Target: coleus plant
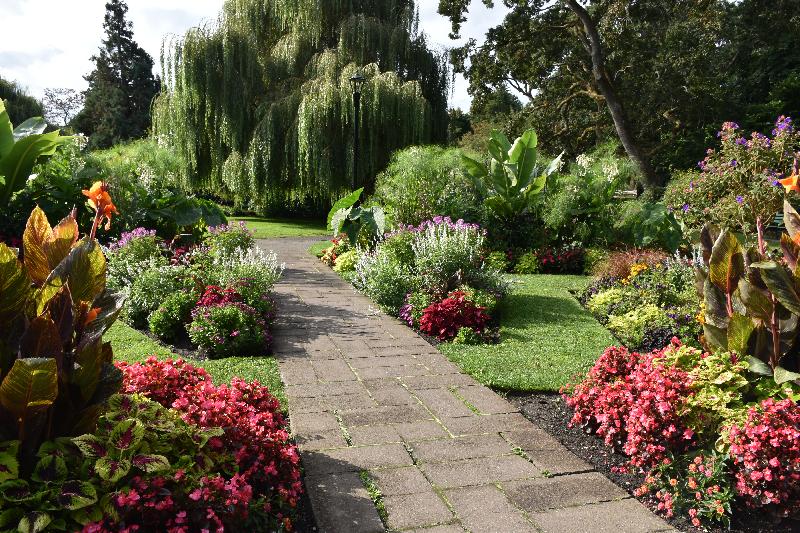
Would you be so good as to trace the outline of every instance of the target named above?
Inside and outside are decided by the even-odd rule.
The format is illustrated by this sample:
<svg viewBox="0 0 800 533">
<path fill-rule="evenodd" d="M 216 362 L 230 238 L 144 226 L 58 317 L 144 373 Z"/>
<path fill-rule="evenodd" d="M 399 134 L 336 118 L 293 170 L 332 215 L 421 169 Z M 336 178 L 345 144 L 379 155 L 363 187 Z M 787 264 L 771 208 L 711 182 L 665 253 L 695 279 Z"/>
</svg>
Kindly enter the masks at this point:
<svg viewBox="0 0 800 533">
<path fill-rule="evenodd" d="M 789 202 L 784 202 L 784 221 L 789 233 L 781 235 L 780 244 L 781 252 L 769 253 L 763 235 L 763 224 L 758 220 L 758 245 L 746 249 L 732 232 L 725 230 L 718 233 L 708 225 L 701 232 L 701 244 L 705 266 L 696 268 L 697 289 L 704 305 L 704 341 L 711 350 L 733 351 L 748 358 L 751 370 L 759 374 L 772 376 L 778 384 L 798 380 L 800 368 L 800 279 L 800 216 Z"/>
<path fill-rule="evenodd" d="M 91 234 L 81 239 L 74 214 L 64 218 L 55 228 L 51 227 L 44 212 L 37 207 L 32 212 L 23 235 L 23 260 L 19 259 L 15 251 L 0 242 L 0 349 L 0 441 L 19 440 L 20 467 L 23 474 L 29 474 L 35 464 L 35 454 L 45 440 L 80 435 L 94 430 L 103 405 L 120 387 L 122 375 L 112 364 L 112 348 L 101 339 L 119 314 L 123 298 L 106 290 L 106 261 L 94 234 L 100 220 L 109 218 L 114 209 L 106 190 L 101 186 L 85 192 L 98 213 Z"/>
</svg>

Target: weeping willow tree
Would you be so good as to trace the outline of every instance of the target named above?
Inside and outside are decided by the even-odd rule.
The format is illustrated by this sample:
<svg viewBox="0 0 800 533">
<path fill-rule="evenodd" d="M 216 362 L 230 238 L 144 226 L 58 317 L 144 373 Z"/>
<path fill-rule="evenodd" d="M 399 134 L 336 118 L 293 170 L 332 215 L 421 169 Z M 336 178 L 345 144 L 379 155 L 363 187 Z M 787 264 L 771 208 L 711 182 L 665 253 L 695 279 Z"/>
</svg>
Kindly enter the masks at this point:
<svg viewBox="0 0 800 533">
<path fill-rule="evenodd" d="M 153 131 L 159 142 L 171 144 L 185 161 L 187 185 L 195 190 L 210 192 L 262 211 L 288 206 L 309 205 L 319 209 L 351 186 L 354 114 L 349 78 L 359 70 L 367 79 L 362 92 L 358 186 L 370 186 L 375 175 L 386 165 L 393 151 L 409 145 L 445 141 L 447 132 L 447 110 L 448 73 L 445 55 L 432 52 L 419 28 L 415 0 L 227 0 L 217 22 L 189 30 L 182 38 L 167 40 L 161 57 L 165 84 L 153 107 Z"/>
</svg>

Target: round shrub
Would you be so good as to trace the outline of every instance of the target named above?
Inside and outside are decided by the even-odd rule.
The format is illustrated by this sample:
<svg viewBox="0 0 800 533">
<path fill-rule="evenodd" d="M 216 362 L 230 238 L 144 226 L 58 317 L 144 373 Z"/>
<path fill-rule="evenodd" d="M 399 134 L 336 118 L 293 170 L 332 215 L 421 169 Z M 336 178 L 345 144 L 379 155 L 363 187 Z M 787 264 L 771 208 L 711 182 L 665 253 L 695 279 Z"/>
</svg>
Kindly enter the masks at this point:
<svg viewBox="0 0 800 533">
<path fill-rule="evenodd" d="M 387 208 L 397 223 L 416 225 L 435 216 L 448 216 L 456 219 L 479 220 L 481 212 L 481 200 L 472 181 L 465 175 L 461 159 L 462 153 L 460 149 L 427 146 L 408 148 L 395 153 L 387 169 L 376 178 L 375 199 Z"/>
<path fill-rule="evenodd" d="M 415 259 L 415 268 L 427 290 L 433 293 L 445 294 L 469 279 L 471 273 L 482 268 L 481 252 L 484 245 L 484 233 L 478 225 L 465 223 L 461 220 L 454 222 L 445 218 L 436 217 L 419 228 L 412 246 Z"/>
<path fill-rule="evenodd" d="M 358 260 L 358 251 L 354 250 L 350 250 L 342 254 L 337 257 L 334 265 L 333 270 L 337 272 L 350 272 L 355 270 L 355 265 Z"/>
<path fill-rule="evenodd" d="M 499 251 L 493 251 L 484 258 L 484 265 L 493 270 L 496 270 L 500 272 L 507 272 L 509 268 L 510 264 L 507 254 Z"/>
<path fill-rule="evenodd" d="M 534 252 L 526 252 L 518 258 L 513 270 L 517 274 L 537 274 L 540 270 L 540 263 L 536 253 Z"/>
<path fill-rule="evenodd" d="M 186 334 L 186 326 L 191 320 L 191 312 L 194 307 L 197 300 L 197 296 L 194 292 L 188 291 L 181 291 L 172 294 L 167 297 L 158 309 L 152 312 L 148 318 L 148 323 L 150 331 L 161 339 L 169 341 L 174 340 Z"/>
<path fill-rule="evenodd" d="M 119 239 L 111 243 L 107 250 L 107 282 L 110 289 L 119 290 L 130 285 L 140 274 L 144 270 L 161 266 L 165 266 L 170 263 L 164 254 L 164 248 L 155 231 L 142 228 L 137 228 L 130 232 L 123 233 Z"/>
<path fill-rule="evenodd" d="M 424 309 L 433 303 L 434 297 L 425 292 L 420 291 L 416 291 L 407 295 L 405 303 L 400 310 L 399 317 L 405 321 L 411 327 L 419 327 L 419 322 L 423 314 Z"/>
<path fill-rule="evenodd" d="M 269 348 L 269 337 L 264 320 L 256 310 L 240 301 L 212 306 L 198 306 L 192 313 L 192 321 L 188 329 L 189 337 L 194 344 L 212 359 L 236 356 L 249 355 L 257 356 L 265 355 Z"/>
<path fill-rule="evenodd" d="M 416 282 L 409 268 L 385 253 L 379 247 L 377 251 L 362 254 L 357 263 L 355 270 L 356 274 L 353 281 L 356 288 L 363 292 L 390 314 L 397 315 L 405 300 L 406 295 L 414 290 Z"/>
</svg>

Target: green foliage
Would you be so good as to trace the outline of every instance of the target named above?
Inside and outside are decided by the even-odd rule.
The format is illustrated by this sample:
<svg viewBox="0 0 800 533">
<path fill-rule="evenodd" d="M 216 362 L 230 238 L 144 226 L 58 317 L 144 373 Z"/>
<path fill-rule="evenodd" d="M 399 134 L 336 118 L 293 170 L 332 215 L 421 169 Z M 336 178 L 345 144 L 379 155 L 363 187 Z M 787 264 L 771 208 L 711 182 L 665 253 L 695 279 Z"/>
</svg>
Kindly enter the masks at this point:
<svg viewBox="0 0 800 533">
<path fill-rule="evenodd" d="M 357 250 L 350 250 L 338 256 L 333 268 L 337 272 L 350 272 L 355 270 L 355 266 L 359 256 Z"/>
<path fill-rule="evenodd" d="M 496 318 L 495 312 L 498 307 L 498 300 L 497 296 L 485 290 L 478 289 L 465 285 L 458 288 L 457 290 L 464 293 L 464 298 L 468 301 L 473 302 L 476 306 L 484 308 L 486 313 L 491 317 Z"/>
<path fill-rule="evenodd" d="M 213 359 L 222 358 L 244 354 L 251 354 L 258 355 L 266 353 L 268 346 L 268 339 L 265 325 L 259 314 L 247 306 L 230 304 L 217 306 L 197 308 L 193 313 L 193 318 L 188 330 L 189 338 L 204 354 Z"/>
<path fill-rule="evenodd" d="M 374 198 L 384 206 L 398 224 L 416 225 L 437 215 L 450 217 L 454 220 L 461 219 L 472 221 L 481 220 L 481 200 L 473 183 L 464 172 L 461 160 L 462 151 L 455 148 L 443 148 L 435 146 L 415 146 L 395 153 L 387 169 L 377 177 Z"/>
<path fill-rule="evenodd" d="M 484 264 L 489 268 L 495 270 L 499 272 L 507 272 L 509 268 L 509 261 L 506 253 L 499 251 L 495 251 L 488 254 L 484 259 Z"/>
<path fill-rule="evenodd" d="M 112 364 L 112 351 L 109 344 L 103 343 L 102 336 L 116 319 L 122 305 L 122 298 L 106 291 L 106 261 L 98 243 L 85 238 L 78 241 L 79 229 L 74 218 L 65 218 L 53 229 L 41 209 L 34 209 L 23 237 L 24 262 L 19 261 L 15 252 L 0 243 L 0 323 L 5 324 L 0 337 L 0 440 L 20 440 L 21 467 L 24 472 L 30 473 L 36 451 L 44 440 L 80 434 L 94 429 L 101 406 L 119 387 L 121 375 Z"/>
<path fill-rule="evenodd" d="M 31 117 L 39 117 L 44 116 L 44 110 L 41 102 L 29 95 L 19 83 L 6 80 L 0 77 L 0 100 L 4 101 L 5 106 L 12 123 L 20 123 Z"/>
<path fill-rule="evenodd" d="M 525 253 L 518 258 L 513 269 L 514 273 L 519 274 L 535 274 L 539 272 L 540 268 L 540 262 L 536 253 L 531 251 Z"/>
<path fill-rule="evenodd" d="M 73 124 L 81 132 L 89 136 L 91 148 L 106 148 L 125 140 L 140 138 L 146 135 L 150 126 L 150 110 L 152 101 L 159 89 L 159 83 L 153 74 L 153 61 L 149 54 L 134 41 L 131 23 L 126 20 L 127 6 L 123 0 L 110 0 L 106 5 L 104 24 L 105 36 L 98 55 L 92 57 L 95 66 L 92 72 L 84 78 L 90 83 L 85 95 L 85 108 L 74 118 Z"/>
<path fill-rule="evenodd" d="M 223 287 L 235 289 L 243 298 L 245 303 L 265 314 L 270 314 L 274 312 L 274 304 L 268 295 L 282 274 L 283 264 L 278 263 L 277 255 L 273 252 L 266 252 L 259 248 L 254 248 L 220 260 L 216 260 L 210 272 L 206 274 L 205 280 L 207 284 L 215 283 Z"/>
<path fill-rule="evenodd" d="M 186 335 L 185 325 L 191 321 L 191 312 L 197 301 L 197 295 L 190 291 L 184 290 L 168 295 L 161 305 L 149 315 L 148 320 L 149 330 L 154 334 L 160 338 L 167 341 L 173 341 Z"/>
<path fill-rule="evenodd" d="M 58 147 L 68 141 L 70 137 L 61 136 L 58 130 L 45 134 L 46 122 L 40 117 L 30 118 L 14 128 L 4 104 L 0 99 L 0 208 L 6 210 L 13 194 L 25 187 L 26 182 L 35 164 L 43 158 L 53 155 Z"/>
<path fill-rule="evenodd" d="M 107 283 L 110 288 L 119 291 L 131 285 L 143 271 L 161 266 L 167 266 L 169 262 L 164 253 L 163 243 L 156 236 L 145 236 L 131 239 L 126 245 L 108 250 L 106 254 L 107 258 Z"/>
<path fill-rule="evenodd" d="M 659 307 L 653 304 L 647 304 L 620 315 L 610 315 L 608 318 L 607 327 L 612 332 L 626 345 L 631 346 L 638 346 L 642 343 L 646 329 L 651 329 L 659 327 L 670 327 L 670 322 L 665 312 Z"/>
<path fill-rule="evenodd" d="M 365 240 L 370 247 L 383 235 L 386 229 L 386 219 L 384 211 L 380 206 L 374 206 L 367 208 L 357 205 L 363 190 L 363 187 L 353 192 L 336 202 L 328 213 L 328 224 L 335 237 L 343 233 L 347 235 L 350 243 L 355 244 L 361 239 Z"/>
<path fill-rule="evenodd" d="M 156 266 L 144 271 L 138 276 L 130 287 L 123 313 L 123 319 L 136 327 L 142 328 L 146 326 L 149 315 L 160 307 L 163 302 L 172 294 L 185 290 L 199 296 L 201 285 L 198 275 L 190 267 L 182 266 Z"/>
<path fill-rule="evenodd" d="M 471 345 L 479 345 L 484 343 L 483 339 L 480 333 L 471 328 L 461 327 L 452 341 L 453 344 Z"/>
<path fill-rule="evenodd" d="M 255 240 L 252 234 L 242 222 L 238 225 L 222 226 L 211 228 L 210 232 L 206 237 L 204 243 L 208 248 L 208 252 L 211 257 L 221 261 L 238 256 L 244 253 L 245 254 L 255 246 Z"/>
<path fill-rule="evenodd" d="M 595 315 L 607 316 L 611 313 L 612 307 L 622 303 L 628 295 L 621 287 L 613 287 L 599 292 L 590 298 L 587 302 L 587 309 Z"/>
<path fill-rule="evenodd" d="M 784 204 L 784 218 L 789 234 L 781 237 L 783 261 L 773 260 L 764 248 L 744 248 L 734 234 L 726 229 L 717 235 L 707 226 L 700 235 L 705 267 L 697 269 L 697 283 L 704 305 L 704 332 L 706 341 L 712 349 L 735 352 L 744 356 L 751 356 L 751 368 L 756 372 L 773 376 L 778 384 L 800 378 L 797 339 L 800 310 L 800 287 L 796 273 L 800 249 L 794 240 L 800 233 L 800 216 L 786 200 Z"/>
<path fill-rule="evenodd" d="M 529 129 L 511 144 L 504 134 L 494 129 L 490 135 L 489 148 L 491 159 L 489 167 L 465 155 L 461 157 L 466 170 L 473 179 L 477 188 L 484 200 L 486 207 L 500 220 L 509 221 L 526 212 L 531 207 L 532 199 L 544 189 L 547 177 L 557 169 L 561 160 L 561 156 L 557 157 L 546 167 L 539 166 L 537 149 L 538 139 L 534 130 Z"/>
<path fill-rule="evenodd" d="M 584 252 L 585 256 L 584 258 L 585 270 L 586 274 L 592 272 L 596 266 L 607 259 L 609 254 L 607 250 L 603 248 L 587 248 Z"/>
<path fill-rule="evenodd" d="M 319 0 L 227 0 L 217 23 L 189 30 L 182 38 L 167 40 L 163 57 L 164 89 L 154 105 L 153 120 L 156 138 L 177 147 L 195 189 L 226 197 L 261 214 L 269 208 L 307 206 L 319 212 L 347 188 L 365 186 L 386 165 L 392 152 L 408 145 L 444 141 L 447 131 L 447 62 L 443 54 L 433 53 L 414 22 L 415 3 L 408 0 L 380 0 L 331 2 Z M 353 94 L 348 80 L 359 70 L 367 80 L 362 89 L 361 127 L 359 175 L 352 184 L 353 118 Z"/>
<path fill-rule="evenodd" d="M 416 281 L 409 267 L 386 253 L 379 247 L 376 252 L 362 254 L 356 266 L 356 276 L 353 282 L 356 288 L 363 292 L 379 305 L 395 316 L 404 303 L 406 295 L 414 290 Z"/>
</svg>

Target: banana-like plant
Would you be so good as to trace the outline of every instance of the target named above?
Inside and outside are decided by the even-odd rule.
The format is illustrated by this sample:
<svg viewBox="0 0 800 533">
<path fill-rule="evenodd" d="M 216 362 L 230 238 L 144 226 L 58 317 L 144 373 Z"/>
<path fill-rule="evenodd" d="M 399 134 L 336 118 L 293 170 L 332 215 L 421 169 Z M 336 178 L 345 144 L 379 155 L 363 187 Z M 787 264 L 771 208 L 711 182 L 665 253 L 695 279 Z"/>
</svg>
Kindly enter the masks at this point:
<svg viewBox="0 0 800 533">
<path fill-rule="evenodd" d="M 701 232 L 701 244 L 705 266 L 696 268 L 697 290 L 704 304 L 704 340 L 710 349 L 735 352 L 748 358 L 751 370 L 764 375 L 772 375 L 778 384 L 800 379 L 800 279 L 800 216 L 787 200 L 784 204 L 784 220 L 789 234 L 782 234 L 780 242 L 782 258 L 774 259 L 767 250 L 763 238 L 759 238 L 759 245 L 745 249 L 734 234 L 727 230 L 718 233 L 708 225 Z"/>
<path fill-rule="evenodd" d="M 365 189 L 361 188 L 338 200 L 332 207 L 327 218 L 328 227 L 332 230 L 334 238 L 344 232 L 348 237 L 350 243 L 355 246 L 358 242 L 359 235 L 363 233 L 371 247 L 386 231 L 386 216 L 384 210 L 379 205 L 368 208 L 356 205 Z"/>
<path fill-rule="evenodd" d="M 489 145 L 490 163 L 488 167 L 482 163 L 464 155 L 462 161 L 468 174 L 473 180 L 485 199 L 484 203 L 500 220 L 510 221 L 522 214 L 530 207 L 533 198 L 544 189 L 547 177 L 559 167 L 563 153 L 545 166 L 540 165 L 537 152 L 538 138 L 534 129 L 529 129 L 512 144 L 502 132 L 493 129 L 490 135 Z"/>
<path fill-rule="evenodd" d="M 6 209 L 13 194 L 24 187 L 34 166 L 41 158 L 53 155 L 58 147 L 73 138 L 68 136 L 61 136 L 59 130 L 44 134 L 47 124 L 41 117 L 30 118 L 15 128 L 11 122 L 2 99 L 0 99 L 0 209 Z"/>
<path fill-rule="evenodd" d="M 63 436 L 76 436 L 93 431 L 102 408 L 108 398 L 118 391 L 123 375 L 113 364 L 111 343 L 104 343 L 102 337 L 117 317 L 122 305 L 122 297 L 106 291 L 106 261 L 99 244 L 92 236 L 80 239 L 78 225 L 73 215 L 64 218 L 56 227 L 51 227 L 43 211 L 37 207 L 32 212 L 23 235 L 23 260 L 19 259 L 15 251 L 0 242 L 0 387 L 0 441 L 19 441 L 21 467 L 23 471 L 32 467 L 36 452 L 43 441 Z"/>
</svg>

